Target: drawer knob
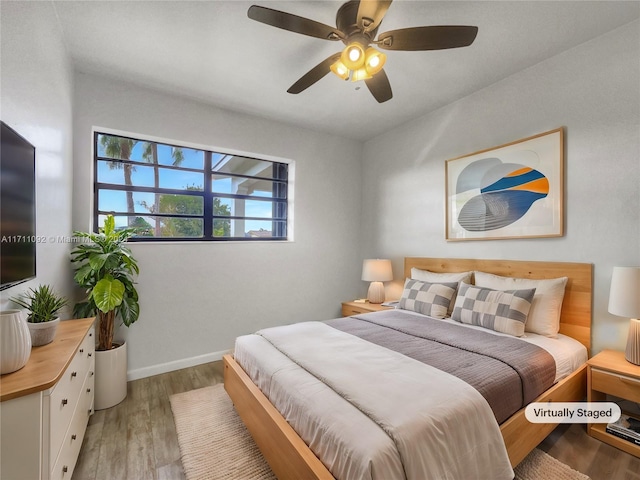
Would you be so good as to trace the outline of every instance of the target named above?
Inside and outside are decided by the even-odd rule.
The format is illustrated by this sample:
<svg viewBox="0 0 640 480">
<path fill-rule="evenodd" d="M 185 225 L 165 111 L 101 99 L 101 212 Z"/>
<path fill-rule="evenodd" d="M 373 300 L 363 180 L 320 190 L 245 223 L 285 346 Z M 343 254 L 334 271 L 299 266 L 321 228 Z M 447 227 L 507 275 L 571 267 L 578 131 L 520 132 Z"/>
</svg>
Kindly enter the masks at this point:
<svg viewBox="0 0 640 480">
<path fill-rule="evenodd" d="M 90 393 L 91 392 L 91 388 L 87 388 L 87 393 Z"/>
<path fill-rule="evenodd" d="M 62 473 L 67 473 L 68 471 L 68 466 L 64 465 L 62 471 L 64 472 Z"/>
<path fill-rule="evenodd" d="M 90 376 L 93 376 L 94 374 L 94 373 L 92 370 L 90 373 Z"/>
<path fill-rule="evenodd" d="M 75 371 L 71 373 L 71 377 L 74 378 L 72 377 L 77 377 L 77 371 L 76 373 Z"/>
<path fill-rule="evenodd" d="M 74 433 L 71 437 L 72 440 L 76 440 L 77 439 L 77 435 L 75 434 Z"/>
<path fill-rule="evenodd" d="M 68 400 L 66 398 L 62 400 L 62 405 L 64 406 L 68 404 Z"/>
<path fill-rule="evenodd" d="M 92 353 L 88 353 L 88 357 L 92 357 Z"/>
<path fill-rule="evenodd" d="M 84 349 L 82 348 L 78 351 L 81 353 L 85 352 L 84 351 Z"/>
</svg>

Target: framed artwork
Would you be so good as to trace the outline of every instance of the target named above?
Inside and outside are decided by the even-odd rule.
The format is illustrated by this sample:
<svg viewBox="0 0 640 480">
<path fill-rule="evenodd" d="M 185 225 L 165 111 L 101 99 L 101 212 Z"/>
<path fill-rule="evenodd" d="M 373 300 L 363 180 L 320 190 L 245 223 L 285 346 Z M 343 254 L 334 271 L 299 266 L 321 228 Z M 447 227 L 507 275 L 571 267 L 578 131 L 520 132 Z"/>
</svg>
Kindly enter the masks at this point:
<svg viewBox="0 0 640 480">
<path fill-rule="evenodd" d="M 563 193 L 564 149 L 562 127 L 554 130 L 496 147 L 446 161 L 445 170 L 446 185 L 445 192 L 446 240 L 451 241 L 549 237 L 562 236 L 564 224 Z"/>
</svg>

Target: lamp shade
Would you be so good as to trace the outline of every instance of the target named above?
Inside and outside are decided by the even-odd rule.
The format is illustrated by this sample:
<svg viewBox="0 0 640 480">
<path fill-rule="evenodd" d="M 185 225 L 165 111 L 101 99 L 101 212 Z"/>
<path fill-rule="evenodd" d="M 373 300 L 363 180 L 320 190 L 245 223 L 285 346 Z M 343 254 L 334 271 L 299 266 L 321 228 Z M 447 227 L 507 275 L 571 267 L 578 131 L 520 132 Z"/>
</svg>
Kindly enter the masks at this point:
<svg viewBox="0 0 640 480">
<path fill-rule="evenodd" d="M 358 43 L 355 42 L 348 45 L 343 51 L 341 55 L 341 61 L 348 69 L 352 70 L 356 70 L 364 65 L 365 61 L 365 52 L 362 46 Z"/>
<path fill-rule="evenodd" d="M 640 319 L 640 267 L 614 267 L 611 283 L 608 310 L 612 314 L 625 317 L 630 318 L 630 323 L 625 352 L 625 356 L 626 360 L 636 365 L 640 365 Z"/>
<path fill-rule="evenodd" d="M 340 78 L 344 80 L 348 79 L 349 75 L 349 69 L 339 60 L 330 65 L 330 69 L 331 71 Z"/>
<path fill-rule="evenodd" d="M 374 47 L 369 47 L 365 52 L 365 67 L 367 72 L 372 76 L 379 72 L 383 67 L 386 61 L 386 56 L 384 53 L 377 51 Z"/>
<path fill-rule="evenodd" d="M 351 81 L 354 82 L 362 80 L 366 80 L 372 78 L 372 76 L 365 67 L 361 67 L 361 68 L 352 71 L 352 76 Z"/>
<path fill-rule="evenodd" d="M 366 259 L 363 263 L 362 280 L 372 282 L 384 282 L 393 280 L 392 268 L 390 260 L 386 259 Z"/>
<path fill-rule="evenodd" d="M 612 314 L 624 317 L 637 319 L 640 318 L 640 267 L 614 267 L 611 282 L 608 310 Z"/>
</svg>

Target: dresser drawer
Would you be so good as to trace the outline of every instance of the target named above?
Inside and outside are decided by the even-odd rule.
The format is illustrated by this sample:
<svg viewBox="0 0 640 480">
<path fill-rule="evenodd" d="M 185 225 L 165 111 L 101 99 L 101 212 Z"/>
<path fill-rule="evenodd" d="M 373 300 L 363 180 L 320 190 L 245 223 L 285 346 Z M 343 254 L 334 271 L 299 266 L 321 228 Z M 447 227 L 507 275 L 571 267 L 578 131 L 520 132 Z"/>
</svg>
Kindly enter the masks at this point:
<svg viewBox="0 0 640 480">
<path fill-rule="evenodd" d="M 381 304 L 374 304 L 367 302 L 343 302 L 342 305 L 341 312 L 343 317 L 353 316 L 354 315 L 365 314 L 379 311 L 390 310 L 394 307 L 384 306 Z"/>
<path fill-rule="evenodd" d="M 343 306 L 342 309 L 342 316 L 345 317 L 364 313 L 368 313 L 366 311 L 358 309 L 354 307 L 348 306 Z"/>
<path fill-rule="evenodd" d="M 640 379 L 617 374 L 592 368 L 591 377 L 591 389 L 636 402 L 640 402 Z"/>
<path fill-rule="evenodd" d="M 92 327 L 87 334 L 79 348 L 76 355 L 86 359 L 87 361 L 86 365 L 92 365 L 95 359 L 95 343 L 94 328 Z"/>
<path fill-rule="evenodd" d="M 60 451 L 51 470 L 50 480 L 60 480 L 71 479 L 82 443 L 93 405 L 93 377 L 87 376 L 84 383 L 76 409 L 72 417 L 70 425 L 63 440 Z"/>
<path fill-rule="evenodd" d="M 95 360 L 93 353 L 95 349 L 93 335 L 87 334 L 61 378 L 52 391 L 49 398 L 49 436 L 50 440 L 49 447 L 49 458 L 52 463 L 57 457 L 65 435 L 68 429 L 74 412 L 78 404 L 83 386 L 87 378 L 91 377 L 93 383 L 93 367 Z M 94 332 L 92 327 L 89 333 Z"/>
<path fill-rule="evenodd" d="M 77 405 L 84 379 L 78 371 L 85 369 L 81 366 L 86 360 L 76 355 L 49 397 L 50 441 L 50 459 L 54 460 L 57 456 L 65 434 L 69 426 L 74 411 Z"/>
</svg>

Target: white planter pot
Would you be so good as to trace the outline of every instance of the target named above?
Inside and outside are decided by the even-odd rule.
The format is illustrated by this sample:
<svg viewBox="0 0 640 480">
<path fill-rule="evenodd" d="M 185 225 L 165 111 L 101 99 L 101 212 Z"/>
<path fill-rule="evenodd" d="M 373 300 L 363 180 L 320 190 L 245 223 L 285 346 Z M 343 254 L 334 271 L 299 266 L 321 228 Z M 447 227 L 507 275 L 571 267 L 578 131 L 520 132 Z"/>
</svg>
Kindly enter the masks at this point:
<svg viewBox="0 0 640 480">
<path fill-rule="evenodd" d="M 102 410 L 116 405 L 125 399 L 127 392 L 127 347 L 125 341 L 121 345 L 108 351 L 96 351 L 95 366 L 95 389 L 94 406 L 95 410 Z"/>
<path fill-rule="evenodd" d="M 56 319 L 46 322 L 35 323 L 27 322 L 31 338 L 32 347 L 42 346 L 52 342 L 54 340 L 57 329 L 60 322 L 60 318 L 56 318 Z"/>
<path fill-rule="evenodd" d="M 9 310 L 0 312 L 0 374 L 10 373 L 18 370 L 26 364 L 30 356 L 31 350 L 31 339 L 24 315 L 21 310 Z"/>
</svg>

